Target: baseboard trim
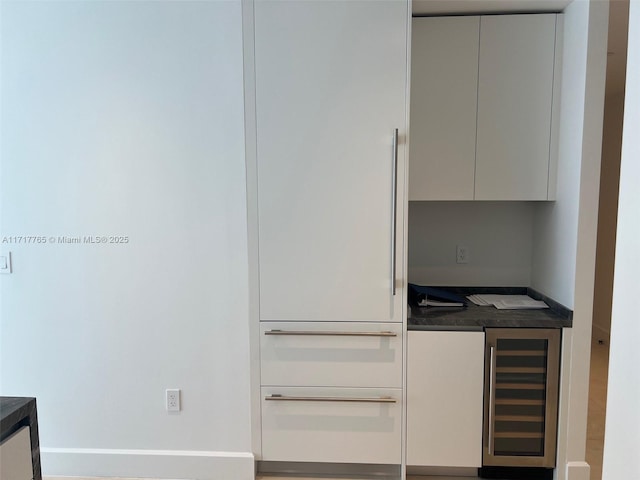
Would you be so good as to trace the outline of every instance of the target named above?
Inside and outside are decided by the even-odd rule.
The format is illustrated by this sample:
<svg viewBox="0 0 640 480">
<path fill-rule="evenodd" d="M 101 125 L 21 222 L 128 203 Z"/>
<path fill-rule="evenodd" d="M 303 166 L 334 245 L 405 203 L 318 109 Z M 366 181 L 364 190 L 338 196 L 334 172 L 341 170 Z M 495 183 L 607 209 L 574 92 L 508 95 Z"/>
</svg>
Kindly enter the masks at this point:
<svg viewBox="0 0 640 480">
<path fill-rule="evenodd" d="M 289 477 L 300 477 L 312 479 L 313 478 L 337 478 L 362 479 L 399 480 L 401 475 L 401 464 L 357 464 L 335 463 L 296 462 L 280 461 L 258 461 L 257 468 L 258 475 L 274 475 L 278 477 L 284 476 Z"/>
<path fill-rule="evenodd" d="M 566 468 L 566 480 L 590 480 L 590 466 L 587 462 L 581 461 L 572 461 L 567 463 Z"/>
<path fill-rule="evenodd" d="M 407 465 L 406 469 L 407 475 L 428 476 L 448 477 L 452 476 L 459 477 L 470 477 L 477 478 L 478 470 L 479 467 L 434 467 L 412 466 Z"/>
<path fill-rule="evenodd" d="M 255 463 L 253 454 L 249 452 L 185 451 L 161 450 L 88 449 L 41 448 L 41 455 L 43 476 L 140 478 L 169 479 L 216 480 L 222 479 L 255 480 Z"/>
</svg>

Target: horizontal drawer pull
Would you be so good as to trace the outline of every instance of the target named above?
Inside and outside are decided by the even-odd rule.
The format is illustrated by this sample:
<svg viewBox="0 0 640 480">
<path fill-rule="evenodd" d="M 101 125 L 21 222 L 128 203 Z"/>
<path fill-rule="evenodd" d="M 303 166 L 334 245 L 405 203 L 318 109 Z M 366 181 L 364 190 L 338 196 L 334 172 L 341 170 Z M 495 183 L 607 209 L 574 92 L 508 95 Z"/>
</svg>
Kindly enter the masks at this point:
<svg viewBox="0 0 640 480">
<path fill-rule="evenodd" d="M 497 373 L 519 373 L 523 374 L 528 373 L 546 373 L 546 368 L 542 367 L 497 367 L 496 370 Z"/>
<path fill-rule="evenodd" d="M 522 439 L 540 439 L 544 438 L 544 433 L 536 432 L 496 432 L 495 435 L 496 438 Z"/>
<path fill-rule="evenodd" d="M 397 333 L 389 331 L 370 332 L 328 331 L 304 331 L 282 330 L 275 329 L 273 330 L 268 330 L 263 333 L 266 335 L 285 335 L 308 336 L 359 336 L 382 337 L 396 337 Z"/>
<path fill-rule="evenodd" d="M 513 415 L 495 415 L 495 422 L 523 422 L 536 423 L 540 423 L 544 422 L 544 417 L 542 416 Z"/>
<path fill-rule="evenodd" d="M 541 357 L 545 357 L 547 352 L 544 350 L 501 350 L 496 353 L 500 356 L 524 356 Z"/>
<path fill-rule="evenodd" d="M 397 399 L 390 397 L 372 397 L 374 398 L 366 397 L 362 398 L 358 397 L 322 397 L 306 396 L 302 397 L 296 396 L 290 396 L 274 394 L 275 395 L 266 396 L 264 400 L 287 401 L 301 401 L 324 402 L 351 402 L 374 403 L 396 403 Z"/>
<path fill-rule="evenodd" d="M 545 406 L 545 400 L 523 399 L 501 398 L 503 399 L 496 399 L 495 402 L 496 405 L 518 405 L 539 406 Z"/>
<path fill-rule="evenodd" d="M 545 390 L 545 384 L 535 384 L 513 383 L 500 383 L 496 385 L 496 389 L 503 390 L 507 389 L 508 390 Z"/>
</svg>

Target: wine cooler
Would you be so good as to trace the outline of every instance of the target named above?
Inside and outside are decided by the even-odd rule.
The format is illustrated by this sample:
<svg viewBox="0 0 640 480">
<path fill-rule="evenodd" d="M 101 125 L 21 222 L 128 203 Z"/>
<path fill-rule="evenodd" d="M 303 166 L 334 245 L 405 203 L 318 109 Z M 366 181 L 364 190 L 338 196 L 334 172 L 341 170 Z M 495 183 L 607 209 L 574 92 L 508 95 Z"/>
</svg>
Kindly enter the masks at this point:
<svg viewBox="0 0 640 480">
<path fill-rule="evenodd" d="M 555 466 L 558 399 L 560 329 L 486 329 L 485 404 L 484 429 L 483 466 L 528 467 L 542 467 L 551 468 Z"/>
</svg>

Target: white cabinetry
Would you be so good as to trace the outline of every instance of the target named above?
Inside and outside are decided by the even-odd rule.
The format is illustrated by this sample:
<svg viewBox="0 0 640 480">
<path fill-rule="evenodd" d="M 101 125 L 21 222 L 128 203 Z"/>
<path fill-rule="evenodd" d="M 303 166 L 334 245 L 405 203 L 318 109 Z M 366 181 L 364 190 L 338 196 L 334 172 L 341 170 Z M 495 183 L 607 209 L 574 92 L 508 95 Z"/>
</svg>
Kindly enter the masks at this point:
<svg viewBox="0 0 640 480">
<path fill-rule="evenodd" d="M 310 322 L 261 322 L 261 397 L 262 459 L 272 461 L 392 464 L 401 464 L 402 360 L 402 323 Z"/>
<path fill-rule="evenodd" d="M 262 387 L 262 426 L 263 458 L 269 460 L 300 462 L 362 463 L 375 464 L 401 464 L 401 421 L 402 389 L 353 389 L 318 387 L 279 388 Z"/>
<path fill-rule="evenodd" d="M 408 2 L 395 0 L 346 2 L 265 0 L 255 2 L 256 141 L 261 394 L 262 461 L 401 464 L 404 288 L 405 141 L 406 135 Z"/>
<path fill-rule="evenodd" d="M 545 200 L 551 197 L 548 191 L 551 165 L 551 160 L 555 160 L 551 135 L 553 124 L 552 116 L 557 14 L 536 14 L 532 15 L 482 16 L 481 21 L 480 50 L 478 85 L 478 105 L 475 198 L 479 200 Z"/>
<path fill-rule="evenodd" d="M 476 16 L 460 17 L 426 17 L 413 19 L 412 40 L 411 105 L 411 129 L 409 195 L 410 200 L 473 200 L 475 163 L 478 60 L 480 17 Z"/>
<path fill-rule="evenodd" d="M 461 17 L 416 18 L 413 22 L 412 69 L 412 127 L 410 200 L 551 200 L 555 198 L 555 180 L 562 30 L 562 16 L 557 14 L 522 14 Z"/>
<path fill-rule="evenodd" d="M 482 462 L 484 336 L 484 332 L 432 331 L 410 331 L 408 335 L 407 400 L 407 465 L 438 467 L 480 467 Z"/>
<path fill-rule="evenodd" d="M 315 322 L 294 323 L 288 322 L 261 322 L 261 373 L 262 385 L 276 386 L 280 385 L 297 386 L 318 385 L 336 387 L 383 387 L 402 388 L 402 323 L 355 323 L 339 322 L 335 323 Z"/>
<path fill-rule="evenodd" d="M 402 233 L 405 123 L 406 119 L 408 5 L 403 1 L 266 1 L 255 2 L 255 45 L 259 234 L 260 320 L 326 321 L 401 321 L 402 294 L 393 295 L 394 282 L 397 294 L 402 284 Z M 400 132 L 396 167 L 393 143 L 395 129 Z"/>
</svg>

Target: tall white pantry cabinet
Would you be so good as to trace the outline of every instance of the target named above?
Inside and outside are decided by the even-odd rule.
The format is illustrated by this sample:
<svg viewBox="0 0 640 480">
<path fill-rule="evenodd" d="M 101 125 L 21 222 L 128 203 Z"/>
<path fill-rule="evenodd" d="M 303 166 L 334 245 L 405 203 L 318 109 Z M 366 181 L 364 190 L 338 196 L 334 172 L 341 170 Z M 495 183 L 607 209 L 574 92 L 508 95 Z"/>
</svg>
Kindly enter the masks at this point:
<svg viewBox="0 0 640 480">
<path fill-rule="evenodd" d="M 261 456 L 262 461 L 401 464 L 402 427 L 403 324 L 405 315 L 405 251 L 408 28 L 410 17 L 408 2 L 394 0 L 349 2 L 258 0 L 254 2 L 255 135 L 257 227 L 258 313 L 260 324 L 260 378 Z"/>
</svg>

